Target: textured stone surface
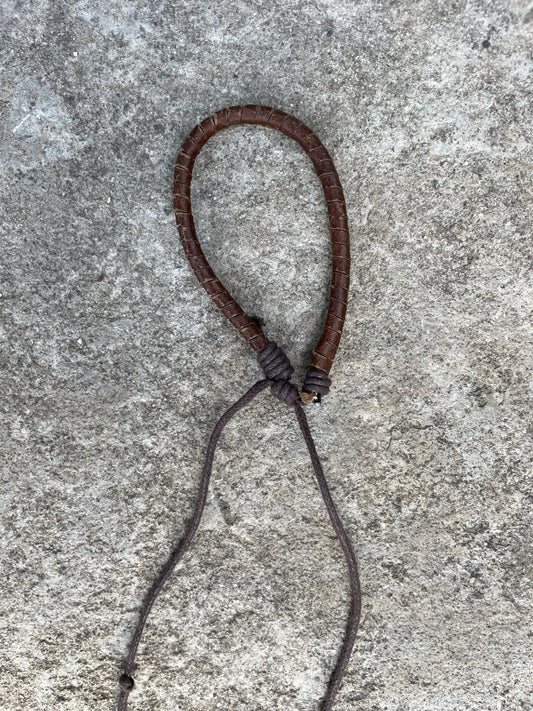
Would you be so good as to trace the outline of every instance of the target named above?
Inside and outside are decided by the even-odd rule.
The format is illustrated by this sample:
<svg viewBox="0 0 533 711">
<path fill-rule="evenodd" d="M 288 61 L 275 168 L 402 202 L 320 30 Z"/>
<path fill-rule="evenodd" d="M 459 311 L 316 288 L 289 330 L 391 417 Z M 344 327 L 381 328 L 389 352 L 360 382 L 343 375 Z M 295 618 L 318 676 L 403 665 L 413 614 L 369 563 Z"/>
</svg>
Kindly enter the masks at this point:
<svg viewBox="0 0 533 711">
<path fill-rule="evenodd" d="M 2 1 L 1 188 L 1 318 L 2 534 L 0 707 L 7 709 L 113 710 L 120 668 L 144 593 L 190 517 L 208 435 L 218 416 L 261 375 L 254 357 L 196 283 L 179 245 L 171 207 L 171 178 L 176 151 L 196 121 L 227 104 L 264 103 L 294 113 L 318 133 L 335 160 L 347 197 L 353 244 L 351 301 L 330 395 L 308 414 L 332 492 L 358 554 L 364 597 L 361 632 L 336 708 L 340 711 L 525 711 L 532 708 L 531 447 L 528 399 L 531 382 L 531 49 L 533 14 L 527 2 L 417 0 L 410 3 L 338 0 L 251 2 Z M 343 636 L 348 591 L 345 570 L 292 415 L 266 392 L 228 426 L 218 450 L 207 512 L 192 547 L 154 608 L 139 653 L 131 710 L 317 709 Z M 309 160 L 291 140 L 267 128 L 236 127 L 214 137 L 197 160 L 192 192 L 198 234 L 217 273 L 248 311 L 264 317 L 268 335 L 285 347 L 301 378 L 324 319 L 330 256 L 323 196 Z"/>
</svg>

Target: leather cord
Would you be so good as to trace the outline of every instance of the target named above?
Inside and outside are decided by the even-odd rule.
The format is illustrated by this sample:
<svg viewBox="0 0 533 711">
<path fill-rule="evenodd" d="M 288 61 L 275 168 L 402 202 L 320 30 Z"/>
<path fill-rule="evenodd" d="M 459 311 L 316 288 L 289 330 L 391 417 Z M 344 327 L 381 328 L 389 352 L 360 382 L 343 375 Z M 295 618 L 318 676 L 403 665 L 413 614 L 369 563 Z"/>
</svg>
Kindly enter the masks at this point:
<svg viewBox="0 0 533 711">
<path fill-rule="evenodd" d="M 346 207 L 341 183 L 331 156 L 313 131 L 293 116 L 277 109 L 258 105 L 246 105 L 226 108 L 216 112 L 205 119 L 192 130 L 179 151 L 174 176 L 174 209 L 179 233 L 186 254 L 197 278 L 216 305 L 256 352 L 267 346 L 268 340 L 257 321 L 248 315 L 224 287 L 209 264 L 202 250 L 196 234 L 191 208 L 190 188 L 194 163 L 201 148 L 210 138 L 221 130 L 237 124 L 256 124 L 276 129 L 292 138 L 302 147 L 310 158 L 321 182 L 326 200 L 332 242 L 332 266 L 328 312 L 322 335 L 312 354 L 312 360 L 301 392 L 311 393 L 312 397 L 304 397 L 304 401 L 309 402 L 327 393 L 329 386 L 328 377 L 341 337 L 346 313 L 350 276 L 350 245 Z"/>
<path fill-rule="evenodd" d="M 208 292 L 215 285 L 216 291 L 212 292 L 225 307 L 220 307 L 256 352 L 257 359 L 266 377 L 258 381 L 222 415 L 216 424 L 209 440 L 193 516 L 183 537 L 165 564 L 145 597 L 119 681 L 118 711 L 127 711 L 129 695 L 135 684 L 132 674 L 141 637 L 153 604 L 178 563 L 190 545 L 200 523 L 206 502 L 216 447 L 224 428 L 234 415 L 253 400 L 257 394 L 270 386 L 273 395 L 294 410 L 303 437 L 306 444 L 319 488 L 332 525 L 344 554 L 349 575 L 351 600 L 344 640 L 321 705 L 321 711 L 331 711 L 352 652 L 360 619 L 361 607 L 360 585 L 355 555 L 331 496 L 309 427 L 303 404 L 310 402 L 307 393 L 317 398 L 328 391 L 331 384 L 328 374 L 337 348 L 329 341 L 331 347 L 322 348 L 323 338 L 314 352 L 312 364 L 308 370 L 302 392 L 290 380 L 294 370 L 286 354 L 274 341 L 268 341 L 262 330 L 263 322 L 260 318 L 248 317 L 235 302 L 224 301 L 221 295 L 229 295 L 209 267 L 201 266 L 201 251 L 196 241 L 190 210 L 179 214 L 189 214 L 190 218 L 178 224 L 186 252 L 198 278 Z M 218 112 L 202 123 L 215 128 L 220 117 L 225 120 L 224 126 L 228 125 L 237 108 L 239 120 L 274 125 L 290 135 L 298 135 L 302 141 L 314 145 L 305 126 L 289 115 L 270 109 L 255 107 L 236 107 Z M 177 169 L 181 176 L 183 167 L 179 157 Z M 202 281 L 206 273 L 214 275 Z M 343 329 L 340 321 L 338 337 Z M 328 335 L 328 321 L 324 331 Z M 278 115 L 289 117 L 282 120 Z M 209 133 L 201 129 L 204 136 Z"/>
</svg>

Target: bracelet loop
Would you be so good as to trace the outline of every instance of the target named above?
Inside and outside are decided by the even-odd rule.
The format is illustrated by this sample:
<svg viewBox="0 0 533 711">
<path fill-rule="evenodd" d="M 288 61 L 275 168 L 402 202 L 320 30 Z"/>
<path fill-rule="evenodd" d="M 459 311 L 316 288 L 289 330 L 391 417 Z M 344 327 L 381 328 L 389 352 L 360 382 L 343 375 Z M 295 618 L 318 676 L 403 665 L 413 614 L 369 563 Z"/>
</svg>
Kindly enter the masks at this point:
<svg viewBox="0 0 533 711">
<path fill-rule="evenodd" d="M 341 337 L 346 311 L 349 286 L 350 260 L 350 248 L 347 215 L 343 192 L 333 161 L 325 148 L 313 131 L 291 115 L 273 108 L 255 105 L 244 105 L 223 109 L 206 118 L 194 128 L 184 142 L 178 155 L 174 178 L 174 207 L 178 229 L 185 252 L 197 278 L 217 306 L 256 352 L 262 351 L 269 343 L 258 322 L 246 314 L 221 283 L 208 263 L 197 238 L 191 209 L 190 190 L 194 162 L 201 148 L 212 135 L 229 126 L 239 124 L 256 124 L 274 128 L 294 139 L 305 151 L 312 161 L 322 185 L 326 199 L 332 242 L 332 270 L 328 313 L 321 338 L 313 351 L 311 364 L 308 369 L 302 391 L 316 395 L 328 392 L 330 381 L 328 377 Z"/>
</svg>

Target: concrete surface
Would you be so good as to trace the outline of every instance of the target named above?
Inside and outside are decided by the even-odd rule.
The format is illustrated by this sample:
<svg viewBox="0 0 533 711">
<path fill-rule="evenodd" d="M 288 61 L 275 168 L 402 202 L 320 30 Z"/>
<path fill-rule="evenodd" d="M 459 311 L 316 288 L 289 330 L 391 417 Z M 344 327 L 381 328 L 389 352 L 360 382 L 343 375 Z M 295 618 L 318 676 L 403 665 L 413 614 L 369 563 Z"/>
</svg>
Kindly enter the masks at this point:
<svg viewBox="0 0 533 711">
<path fill-rule="evenodd" d="M 308 413 L 332 492 L 358 554 L 365 597 L 358 644 L 335 708 L 341 711 L 517 711 L 532 709 L 531 446 L 528 406 L 532 362 L 531 209 L 531 50 L 533 11 L 529 3 L 471 0 L 260 2 L 3 1 L 1 94 L 2 532 L 0 707 L 5 710 L 112 710 L 116 700 L 118 675 L 145 591 L 190 517 L 209 431 L 220 414 L 261 375 L 253 355 L 200 289 L 182 253 L 171 208 L 171 177 L 176 154 L 189 129 L 213 110 L 237 103 L 265 103 L 293 113 L 315 130 L 333 155 L 345 189 L 352 232 L 353 266 L 348 321 L 332 376 L 335 384 L 322 406 Z M 208 508 L 193 546 L 153 610 L 139 655 L 131 711 L 317 710 L 343 635 L 348 591 L 343 559 L 327 520 L 292 413 L 265 393 L 229 425 L 218 450 Z M 291 140 L 266 128 L 236 127 L 214 138 L 199 157 L 192 188 L 199 237 L 216 271 L 246 309 L 265 318 L 268 334 L 286 348 L 301 377 L 324 320 L 330 254 L 323 196 L 309 160 Z"/>
</svg>

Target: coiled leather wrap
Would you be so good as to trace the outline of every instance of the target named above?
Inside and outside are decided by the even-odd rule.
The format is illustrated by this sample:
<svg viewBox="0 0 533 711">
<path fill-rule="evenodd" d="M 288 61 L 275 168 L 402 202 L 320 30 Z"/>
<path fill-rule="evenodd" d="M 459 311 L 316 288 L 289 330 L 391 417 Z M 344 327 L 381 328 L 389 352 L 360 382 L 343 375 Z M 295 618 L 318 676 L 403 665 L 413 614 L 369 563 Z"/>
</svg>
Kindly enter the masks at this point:
<svg viewBox="0 0 533 711">
<path fill-rule="evenodd" d="M 327 391 L 329 374 L 341 337 L 346 311 L 349 286 L 350 264 L 350 246 L 346 207 L 342 187 L 332 159 L 324 146 L 311 129 L 289 114 L 273 108 L 256 105 L 227 107 L 209 116 L 193 129 L 184 142 L 178 155 L 174 178 L 174 208 L 180 237 L 187 257 L 199 281 L 213 301 L 255 351 L 261 352 L 269 342 L 257 321 L 252 319 L 240 306 L 224 287 L 210 266 L 202 250 L 196 234 L 191 208 L 190 191 L 193 165 L 200 150 L 210 137 L 222 129 L 238 124 L 255 124 L 275 128 L 295 140 L 305 151 L 312 161 L 322 185 L 327 203 L 332 245 L 332 264 L 329 308 L 322 335 L 312 354 L 312 361 L 302 390 L 311 392 L 320 380 L 323 393 Z"/>
</svg>

